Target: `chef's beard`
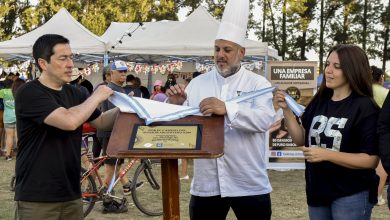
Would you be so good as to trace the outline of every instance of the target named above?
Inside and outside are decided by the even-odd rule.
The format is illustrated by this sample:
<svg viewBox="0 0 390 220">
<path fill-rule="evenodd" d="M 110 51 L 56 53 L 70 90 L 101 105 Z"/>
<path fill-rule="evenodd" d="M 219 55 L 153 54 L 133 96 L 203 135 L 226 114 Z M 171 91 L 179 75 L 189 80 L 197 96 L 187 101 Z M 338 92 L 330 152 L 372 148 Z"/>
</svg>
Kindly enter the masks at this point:
<svg viewBox="0 0 390 220">
<path fill-rule="evenodd" d="M 234 65 L 232 65 L 228 67 L 223 70 L 220 69 L 218 65 L 216 65 L 217 72 L 223 77 L 226 78 L 233 75 L 239 71 L 241 66 L 239 62 L 238 64 Z"/>
</svg>

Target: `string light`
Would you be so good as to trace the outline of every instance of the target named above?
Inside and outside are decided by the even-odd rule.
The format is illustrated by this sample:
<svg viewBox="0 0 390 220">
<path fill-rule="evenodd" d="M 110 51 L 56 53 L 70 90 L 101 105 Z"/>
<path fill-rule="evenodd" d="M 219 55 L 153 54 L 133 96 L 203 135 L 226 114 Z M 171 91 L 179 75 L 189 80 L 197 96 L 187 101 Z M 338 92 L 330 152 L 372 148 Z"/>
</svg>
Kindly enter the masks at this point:
<svg viewBox="0 0 390 220">
<path fill-rule="evenodd" d="M 116 43 L 110 47 L 112 48 L 110 49 L 114 49 L 116 48 L 118 44 L 122 44 L 123 42 L 123 38 L 127 36 L 130 37 L 132 37 L 134 32 L 138 29 L 138 28 L 143 26 L 143 23 L 141 22 L 139 22 L 137 27 L 133 30 L 131 30 L 132 26 L 126 31 L 123 33 L 121 37 L 116 39 Z M 108 52 L 110 52 L 109 50 Z"/>
</svg>

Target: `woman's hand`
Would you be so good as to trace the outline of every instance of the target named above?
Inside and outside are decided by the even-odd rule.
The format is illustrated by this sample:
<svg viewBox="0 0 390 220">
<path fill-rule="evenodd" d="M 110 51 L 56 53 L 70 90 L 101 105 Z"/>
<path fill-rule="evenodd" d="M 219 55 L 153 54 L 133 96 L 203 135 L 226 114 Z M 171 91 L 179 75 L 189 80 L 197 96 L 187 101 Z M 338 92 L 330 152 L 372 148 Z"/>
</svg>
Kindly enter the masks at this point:
<svg viewBox="0 0 390 220">
<path fill-rule="evenodd" d="M 330 152 L 328 149 L 316 146 L 311 146 L 313 147 L 303 147 L 303 153 L 306 160 L 313 163 L 326 161 L 328 160 L 328 156 Z"/>
<path fill-rule="evenodd" d="M 284 110 L 288 108 L 289 108 L 285 100 L 285 95 L 286 95 L 284 91 L 280 89 L 276 89 L 276 92 L 274 94 L 274 101 L 277 105 L 279 107 L 283 109 Z"/>
</svg>

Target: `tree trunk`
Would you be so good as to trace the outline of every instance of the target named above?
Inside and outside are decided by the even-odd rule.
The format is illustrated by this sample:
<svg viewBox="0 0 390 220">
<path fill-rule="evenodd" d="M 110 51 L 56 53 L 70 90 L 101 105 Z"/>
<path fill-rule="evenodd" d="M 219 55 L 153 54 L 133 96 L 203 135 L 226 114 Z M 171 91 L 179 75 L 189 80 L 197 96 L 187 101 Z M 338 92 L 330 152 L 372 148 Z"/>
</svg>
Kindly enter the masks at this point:
<svg viewBox="0 0 390 220">
<path fill-rule="evenodd" d="M 324 0 L 321 0 L 321 6 L 320 11 L 321 9 L 320 16 L 320 43 L 319 48 L 320 46 L 319 53 L 319 72 L 322 73 L 323 71 L 323 64 L 324 46 L 324 11 Z"/>
<path fill-rule="evenodd" d="M 362 22 L 363 29 L 362 32 L 362 49 L 365 50 L 366 50 L 367 32 L 367 18 L 368 4 L 368 0 L 364 0 L 364 10 Z"/>
<path fill-rule="evenodd" d="M 386 68 L 386 62 L 389 58 L 388 53 L 388 49 L 389 33 L 390 26 L 387 22 L 385 29 L 384 40 L 383 52 L 382 63 L 382 70 L 385 70 Z M 389 1 L 389 6 L 387 7 L 390 7 L 390 3 Z"/>
<path fill-rule="evenodd" d="M 266 1 L 268 2 L 269 10 L 270 8 L 271 17 L 272 29 L 273 35 L 272 37 L 275 49 L 278 51 L 278 55 L 281 56 L 281 51 L 279 47 L 278 43 L 276 39 L 276 28 L 275 19 L 273 15 L 273 12 L 270 1 Z"/>
<path fill-rule="evenodd" d="M 300 50 L 300 60 L 306 60 L 305 54 L 306 42 L 307 31 L 303 31 L 302 34 L 302 40 Z"/>
<path fill-rule="evenodd" d="M 285 60 L 285 56 L 287 49 L 287 42 L 286 25 L 286 8 L 287 10 L 286 6 L 287 0 L 285 0 L 283 1 L 283 5 L 282 14 L 283 12 L 282 21 L 282 48 L 281 55 L 283 60 Z"/>
<path fill-rule="evenodd" d="M 266 8 L 267 10 L 266 5 L 267 5 L 266 2 L 267 1 L 269 0 L 264 0 L 263 5 L 263 20 L 262 35 L 262 39 L 263 43 L 265 40 L 265 36 L 266 30 L 265 32 L 266 24 L 265 26 L 266 20 Z"/>
</svg>

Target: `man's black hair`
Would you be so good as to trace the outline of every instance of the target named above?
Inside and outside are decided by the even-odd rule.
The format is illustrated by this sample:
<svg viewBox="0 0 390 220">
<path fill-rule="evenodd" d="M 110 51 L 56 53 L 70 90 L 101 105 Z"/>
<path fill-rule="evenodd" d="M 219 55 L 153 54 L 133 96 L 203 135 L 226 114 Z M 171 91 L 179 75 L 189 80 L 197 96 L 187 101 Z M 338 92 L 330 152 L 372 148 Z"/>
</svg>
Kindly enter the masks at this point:
<svg viewBox="0 0 390 220">
<path fill-rule="evenodd" d="M 126 82 L 129 82 L 135 80 L 135 79 L 134 75 L 130 74 L 126 76 Z"/>
<path fill-rule="evenodd" d="M 372 74 L 373 77 L 373 81 L 374 83 L 378 83 L 380 80 L 382 76 L 383 74 L 384 76 L 384 71 L 381 69 L 375 66 L 371 66 Z"/>
<path fill-rule="evenodd" d="M 192 74 L 192 78 L 196 78 L 198 76 L 202 74 L 199 72 L 195 72 Z"/>
<path fill-rule="evenodd" d="M 38 59 L 41 58 L 45 60 L 49 63 L 50 63 L 50 58 L 54 53 L 53 48 L 58 44 L 69 44 L 69 40 L 66 38 L 60 35 L 54 34 L 47 34 L 43 35 L 37 39 L 33 46 L 33 56 L 35 60 L 36 65 L 37 65 L 39 70 L 42 72 L 42 70 L 38 62 Z"/>
</svg>

